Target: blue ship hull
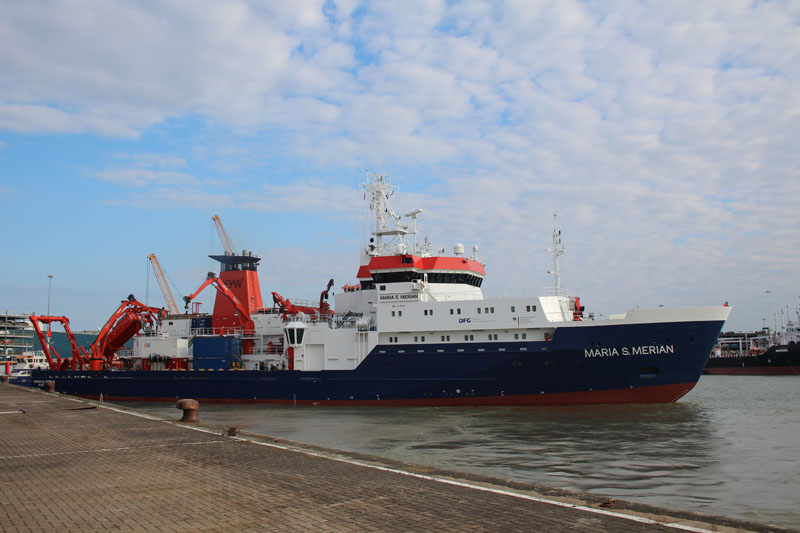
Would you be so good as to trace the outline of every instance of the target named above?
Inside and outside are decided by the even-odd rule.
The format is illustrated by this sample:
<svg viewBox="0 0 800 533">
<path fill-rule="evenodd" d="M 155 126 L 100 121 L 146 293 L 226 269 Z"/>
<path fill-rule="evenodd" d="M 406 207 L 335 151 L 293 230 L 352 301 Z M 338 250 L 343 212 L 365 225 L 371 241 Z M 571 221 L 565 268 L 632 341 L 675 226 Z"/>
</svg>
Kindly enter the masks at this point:
<svg viewBox="0 0 800 533">
<path fill-rule="evenodd" d="M 377 345 L 355 370 L 291 371 L 56 371 L 38 370 L 33 373 L 34 384 L 43 388 L 45 381 L 53 381 L 58 392 L 86 397 L 125 400 L 173 401 L 177 398 L 190 398 L 210 402 L 247 402 L 352 405 L 525 405 L 676 401 L 694 387 L 700 376 L 724 322 L 709 321 L 626 325 L 603 325 L 559 328 L 550 342 L 403 344 Z"/>
</svg>

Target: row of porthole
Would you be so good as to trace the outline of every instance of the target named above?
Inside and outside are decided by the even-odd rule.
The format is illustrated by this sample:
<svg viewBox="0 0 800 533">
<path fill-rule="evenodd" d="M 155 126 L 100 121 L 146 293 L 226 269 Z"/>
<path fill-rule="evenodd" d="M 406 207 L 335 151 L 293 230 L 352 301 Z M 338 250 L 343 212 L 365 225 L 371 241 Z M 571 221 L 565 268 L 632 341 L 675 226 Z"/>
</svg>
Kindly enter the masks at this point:
<svg viewBox="0 0 800 533">
<path fill-rule="evenodd" d="M 406 364 L 415 367 L 422 367 L 426 366 L 424 362 L 418 361 L 411 362 Z M 447 367 L 447 363 L 443 361 L 438 361 L 432 364 L 438 368 Z M 468 367 L 472 364 L 468 361 L 460 361 L 457 366 Z M 512 366 L 517 367 L 522 367 L 524 362 L 520 361 L 512 361 Z M 385 367 L 393 367 L 396 363 L 393 361 L 385 361 L 384 364 Z M 496 366 L 496 361 L 487 361 L 485 366 Z M 544 364 L 549 365 L 549 361 Z"/>
<path fill-rule="evenodd" d="M 514 340 L 527 340 L 527 333 L 514 333 Z M 414 336 L 414 342 L 417 343 L 422 342 L 422 343 L 426 342 L 425 336 Z M 440 336 L 441 342 L 450 342 L 451 338 L 449 334 Z M 389 336 L 389 343 L 399 343 L 398 336 Z M 499 334 L 488 334 L 488 340 L 499 340 Z M 464 335 L 464 341 L 474 341 L 474 334 Z"/>
</svg>

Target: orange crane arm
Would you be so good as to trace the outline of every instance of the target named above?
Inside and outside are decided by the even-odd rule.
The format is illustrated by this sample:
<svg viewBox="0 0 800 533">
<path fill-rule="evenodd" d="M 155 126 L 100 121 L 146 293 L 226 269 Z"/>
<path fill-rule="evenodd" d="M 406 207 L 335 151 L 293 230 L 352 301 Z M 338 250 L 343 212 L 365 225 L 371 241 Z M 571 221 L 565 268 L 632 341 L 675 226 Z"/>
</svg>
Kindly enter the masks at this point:
<svg viewBox="0 0 800 533">
<path fill-rule="evenodd" d="M 165 275 L 155 254 L 149 254 L 148 257 L 165 300 L 169 313 L 174 314 L 178 314 L 179 310 L 168 284 Z"/>
<path fill-rule="evenodd" d="M 216 289 L 230 300 L 234 305 L 242 318 L 243 324 L 251 331 L 255 329 L 255 325 L 250 315 L 249 309 L 242 304 L 231 290 L 212 272 L 208 272 L 206 280 L 201 285 L 194 293 L 184 297 L 185 307 L 187 309 L 192 300 L 200 294 L 204 289 L 210 285 L 214 285 Z"/>
<path fill-rule="evenodd" d="M 138 302 L 131 293 L 126 300 L 122 301 L 119 307 L 114 312 L 100 331 L 95 341 L 90 347 L 90 370 L 102 370 L 104 365 L 109 366 L 116 352 L 147 323 L 152 327 L 158 317 L 165 314 L 164 310 L 150 307 Z"/>
<path fill-rule="evenodd" d="M 90 357 L 83 348 L 79 346 L 69 326 L 69 319 L 64 316 L 41 316 L 31 315 L 29 318 L 33 325 L 35 331 L 46 357 L 51 370 L 58 370 L 68 362 L 74 371 L 79 366 L 83 369 Z M 39 324 L 50 324 L 54 322 L 60 322 L 63 326 L 72 350 L 72 356 L 71 361 L 67 359 L 62 359 L 54 348 L 50 346 Z"/>
</svg>

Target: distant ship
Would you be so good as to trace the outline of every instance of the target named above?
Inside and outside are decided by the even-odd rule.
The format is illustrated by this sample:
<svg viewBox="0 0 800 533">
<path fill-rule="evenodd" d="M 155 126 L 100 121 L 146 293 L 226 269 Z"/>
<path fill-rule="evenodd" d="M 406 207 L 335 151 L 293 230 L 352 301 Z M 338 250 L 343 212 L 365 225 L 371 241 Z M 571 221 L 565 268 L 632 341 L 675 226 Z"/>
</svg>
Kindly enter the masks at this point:
<svg viewBox="0 0 800 533">
<path fill-rule="evenodd" d="M 749 333 L 739 333 L 725 332 L 720 335 L 718 342 L 707 363 L 703 373 L 711 375 L 800 375 L 800 336 L 795 322 L 789 321 L 783 331 L 775 332 L 765 329 L 759 332 Z"/>
<path fill-rule="evenodd" d="M 565 252 L 557 225 L 552 236 L 554 286 L 542 296 L 522 291 L 512 298 L 487 299 L 480 288 L 487 272 L 477 257 L 477 245 L 467 257 L 462 244 L 455 244 L 452 255 L 433 251 L 430 242 L 416 239 L 419 209 L 397 216 L 389 201 L 396 191 L 385 175 L 372 175 L 362 188 L 371 213 L 370 238 L 363 246 L 355 284 L 345 284 L 335 298 L 335 313 L 326 301 L 334 280 L 330 280 L 318 304 L 293 302 L 273 292 L 274 307 L 263 308 L 257 270 L 259 258 L 246 250 L 236 255 L 227 245 L 225 255 L 211 257 L 221 263 L 221 276 L 211 273 L 195 293 L 184 298 L 187 308 L 192 299 L 210 284 L 219 291 L 212 315 L 161 313 L 129 297 L 103 329 L 89 353 L 73 348 L 74 360 L 53 361 L 50 370 L 33 371 L 36 386 L 51 380 L 60 392 L 95 398 L 164 401 L 185 398 L 214 402 L 250 402 L 340 405 L 444 406 L 593 404 L 633 402 L 675 402 L 695 386 L 731 308 L 726 306 L 638 309 L 600 319 L 585 313 L 580 299 L 561 288 L 558 257 Z M 144 321 L 155 327 L 151 334 L 136 336 L 132 357 L 121 362 L 112 349 Z"/>
</svg>

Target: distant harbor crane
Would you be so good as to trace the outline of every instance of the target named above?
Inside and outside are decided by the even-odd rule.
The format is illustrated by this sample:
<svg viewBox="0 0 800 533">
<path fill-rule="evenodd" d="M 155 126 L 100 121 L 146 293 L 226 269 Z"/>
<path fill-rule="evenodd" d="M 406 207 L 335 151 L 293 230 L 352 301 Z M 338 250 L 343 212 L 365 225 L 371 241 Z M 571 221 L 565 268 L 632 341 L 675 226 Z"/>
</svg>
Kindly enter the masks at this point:
<svg viewBox="0 0 800 533">
<path fill-rule="evenodd" d="M 165 275 L 155 254 L 149 254 L 148 257 L 151 263 L 152 267 L 166 303 L 170 314 L 179 314 L 180 312 L 178 307 L 167 282 Z"/>
</svg>

